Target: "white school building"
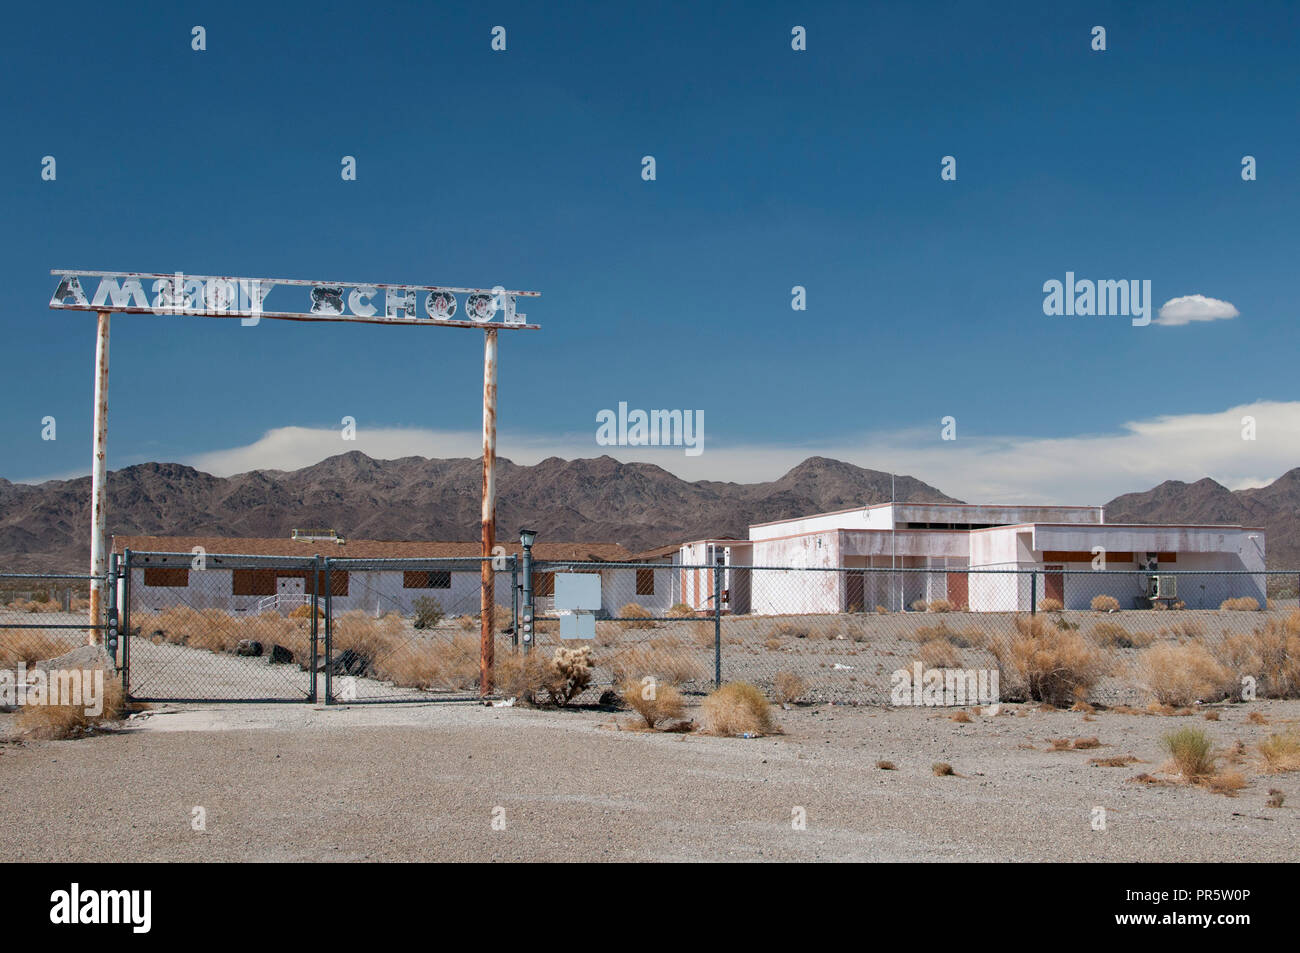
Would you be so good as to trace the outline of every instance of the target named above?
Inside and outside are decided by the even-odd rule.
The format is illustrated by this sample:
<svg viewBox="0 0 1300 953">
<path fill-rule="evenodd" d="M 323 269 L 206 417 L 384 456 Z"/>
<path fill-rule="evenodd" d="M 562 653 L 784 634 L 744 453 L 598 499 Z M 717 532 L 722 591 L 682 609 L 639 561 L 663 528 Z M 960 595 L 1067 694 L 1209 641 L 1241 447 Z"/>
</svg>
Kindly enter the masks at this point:
<svg viewBox="0 0 1300 953">
<path fill-rule="evenodd" d="M 995 505 L 943 503 L 886 503 L 752 525 L 747 539 L 707 539 L 685 543 L 665 559 L 678 566 L 719 566 L 724 612 L 764 614 L 813 613 L 910 608 L 915 602 L 938 600 L 974 611 L 1022 611 L 1032 607 L 1031 577 L 1036 583 L 1036 600 L 1055 599 L 1069 609 L 1087 609 L 1095 595 L 1112 595 L 1123 608 L 1150 607 L 1146 586 L 1151 575 L 1195 571 L 1224 573 L 1183 578 L 1177 597 L 1187 608 L 1217 608 L 1224 599 L 1246 595 L 1265 602 L 1265 534 L 1262 528 L 1233 525 L 1166 525 L 1106 523 L 1103 507 Z M 678 584 L 687 603 L 700 610 L 713 606 L 713 570 L 680 568 Z M 1112 577 L 1096 574 L 1100 556 Z M 811 573 L 804 568 L 863 571 Z M 895 573 L 868 570 L 926 570 Z"/>
</svg>

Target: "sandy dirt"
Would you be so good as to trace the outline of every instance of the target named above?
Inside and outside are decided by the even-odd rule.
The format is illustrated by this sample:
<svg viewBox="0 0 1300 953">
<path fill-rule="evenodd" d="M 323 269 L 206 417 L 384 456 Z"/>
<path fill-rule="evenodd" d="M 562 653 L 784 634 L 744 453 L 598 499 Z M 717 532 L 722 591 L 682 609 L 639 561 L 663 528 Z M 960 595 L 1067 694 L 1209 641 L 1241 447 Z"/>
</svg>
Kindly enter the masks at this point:
<svg viewBox="0 0 1300 953">
<path fill-rule="evenodd" d="M 1177 727 L 1194 724 L 1225 749 L 1239 739 L 1249 745 L 1300 720 L 1300 701 L 1224 706 L 1220 720 L 1100 712 L 1094 716 L 1011 705 L 964 725 L 948 720 L 952 710 L 862 708 L 822 705 L 778 712 L 785 734 L 752 740 L 621 730 L 634 716 L 606 711 L 544 711 L 460 703 L 337 707 L 302 705 L 181 705 L 160 707 L 116 733 L 69 741 L 0 744 L 0 860 L 165 861 L 314 860 L 925 860 L 1202 861 L 1293 860 L 1300 850 L 1300 774 L 1262 776 L 1250 758 L 1240 766 L 1251 782 L 1235 799 L 1190 786 L 1134 783 L 1133 776 L 1162 767 L 1159 737 Z M 1047 738 L 1097 736 L 1102 748 L 1051 752 Z M 1143 761 L 1124 768 L 1089 766 L 1089 758 L 1127 754 Z M 1264 806 L 1270 787 L 1287 797 L 1280 809 Z M 191 829 L 195 806 L 206 811 L 206 831 Z M 949 762 L 958 775 L 937 778 L 930 766 Z M 0 714 L 0 735 L 14 731 L 14 715 Z M 1092 829 L 1097 807 L 1105 808 L 1106 830 Z M 1271 724 L 1251 724 L 1248 712 L 1261 712 Z M 876 768 L 878 759 L 895 761 L 897 771 Z M 801 808 L 807 829 L 791 824 Z"/>
</svg>

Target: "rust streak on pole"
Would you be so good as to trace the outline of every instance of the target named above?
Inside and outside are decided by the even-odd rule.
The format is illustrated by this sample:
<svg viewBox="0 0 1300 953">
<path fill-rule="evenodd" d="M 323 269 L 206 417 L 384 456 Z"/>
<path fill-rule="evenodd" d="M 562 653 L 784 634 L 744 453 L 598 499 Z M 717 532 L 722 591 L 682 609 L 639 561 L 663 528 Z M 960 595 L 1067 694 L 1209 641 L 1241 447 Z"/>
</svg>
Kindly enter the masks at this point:
<svg viewBox="0 0 1300 953">
<path fill-rule="evenodd" d="M 497 388 L 497 329 L 489 328 L 485 330 L 483 414 L 483 459 L 481 529 L 482 535 L 480 657 L 480 693 L 486 697 L 493 689 L 495 608 L 493 567 L 491 561 L 495 532 L 495 501 L 496 495 L 495 472 Z"/>
<path fill-rule="evenodd" d="M 101 601 L 102 597 L 101 587 L 106 568 L 106 455 L 110 312 L 100 311 L 98 315 L 96 352 L 96 372 L 94 390 L 94 426 L 92 470 L 91 537 L 89 622 L 93 627 L 102 623 Z M 90 628 L 87 637 L 88 644 L 96 644 L 100 639 L 99 629 Z"/>
</svg>

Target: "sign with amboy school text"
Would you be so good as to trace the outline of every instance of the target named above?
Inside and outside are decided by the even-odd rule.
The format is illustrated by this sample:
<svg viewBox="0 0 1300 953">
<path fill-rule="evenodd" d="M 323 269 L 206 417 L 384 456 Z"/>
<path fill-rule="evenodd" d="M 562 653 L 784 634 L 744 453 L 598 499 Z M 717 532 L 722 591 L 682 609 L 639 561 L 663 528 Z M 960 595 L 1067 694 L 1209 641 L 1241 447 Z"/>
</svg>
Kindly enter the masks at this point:
<svg viewBox="0 0 1300 953">
<path fill-rule="evenodd" d="M 516 307 L 516 297 L 539 297 L 539 292 L 509 291 L 500 286 L 489 289 L 431 286 L 192 275 L 62 270 L 50 271 L 60 279 L 49 305 L 53 309 L 124 313 L 238 318 L 248 326 L 263 318 L 305 321 L 343 321 L 377 324 L 415 324 L 536 329 Z M 267 300 L 275 290 L 283 288 L 273 304 Z"/>
</svg>

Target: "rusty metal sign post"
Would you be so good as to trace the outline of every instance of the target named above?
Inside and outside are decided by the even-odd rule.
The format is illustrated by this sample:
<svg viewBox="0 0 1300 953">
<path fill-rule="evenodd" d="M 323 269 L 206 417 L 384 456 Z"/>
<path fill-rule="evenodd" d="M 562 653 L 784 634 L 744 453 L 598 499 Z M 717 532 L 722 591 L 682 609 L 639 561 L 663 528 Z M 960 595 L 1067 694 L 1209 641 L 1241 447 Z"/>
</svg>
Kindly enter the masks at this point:
<svg viewBox="0 0 1300 953">
<path fill-rule="evenodd" d="M 92 491 L 90 626 L 102 624 L 102 587 L 107 568 L 106 539 L 106 463 L 109 333 L 109 320 L 112 313 L 239 318 L 244 325 L 255 325 L 261 320 L 330 321 L 407 326 L 480 327 L 485 333 L 483 409 L 483 461 L 481 531 L 482 547 L 480 645 L 480 692 L 487 695 L 493 688 L 495 603 L 493 564 L 496 490 L 495 473 L 498 336 L 499 329 L 539 329 L 515 309 L 517 297 L 540 297 L 539 292 L 509 291 L 498 285 L 492 289 L 285 279 L 251 279 L 221 276 L 53 269 L 59 281 L 49 305 L 51 309 L 97 312 L 97 326 Z M 298 299 L 298 307 L 281 303 L 283 310 L 270 310 L 264 305 L 271 292 L 279 286 L 309 291 Z M 82 279 L 99 279 L 93 296 L 88 296 Z M 457 318 L 460 295 L 464 295 L 464 316 Z M 98 629 L 92 627 L 88 641 L 96 642 Z M 423 293 L 423 314 L 417 299 Z"/>
</svg>

